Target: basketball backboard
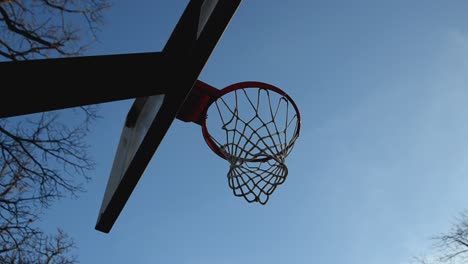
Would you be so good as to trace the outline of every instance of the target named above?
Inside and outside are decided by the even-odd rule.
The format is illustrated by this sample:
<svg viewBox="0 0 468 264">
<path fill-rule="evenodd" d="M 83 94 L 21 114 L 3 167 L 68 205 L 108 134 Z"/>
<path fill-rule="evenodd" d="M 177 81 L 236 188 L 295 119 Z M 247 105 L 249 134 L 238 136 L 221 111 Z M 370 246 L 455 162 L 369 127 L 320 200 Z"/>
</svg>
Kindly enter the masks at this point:
<svg viewBox="0 0 468 264">
<path fill-rule="evenodd" d="M 113 226 L 163 138 L 173 122 L 215 47 L 242 0 L 191 0 L 185 10 L 160 55 L 161 56 L 157 76 L 154 80 L 154 90 L 156 95 L 136 98 L 129 112 L 121 136 L 120 142 L 117 149 L 95 228 L 101 232 L 108 233 Z M 166 86 L 170 85 L 170 89 L 158 87 L 156 86 Z"/>
</svg>

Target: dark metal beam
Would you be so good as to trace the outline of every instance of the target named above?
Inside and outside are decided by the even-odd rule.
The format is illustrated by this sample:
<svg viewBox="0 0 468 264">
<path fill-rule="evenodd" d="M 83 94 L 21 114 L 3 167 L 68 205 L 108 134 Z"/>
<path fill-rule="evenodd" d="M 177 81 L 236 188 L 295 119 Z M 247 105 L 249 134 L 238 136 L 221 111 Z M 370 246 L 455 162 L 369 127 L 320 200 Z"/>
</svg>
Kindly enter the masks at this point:
<svg viewBox="0 0 468 264">
<path fill-rule="evenodd" d="M 142 53 L 65 58 L 22 61 L 0 62 L 0 75 L 2 79 L 2 89 L 3 94 L 0 98 L 0 118 L 22 115 L 33 113 L 107 102 L 166 93 L 171 87 L 167 84 L 161 83 L 164 78 L 157 77 L 166 75 L 165 66 L 165 56 L 160 52 L 153 52 L 149 53 Z M 24 100 L 24 98 L 32 98 L 32 100 Z"/>
</svg>

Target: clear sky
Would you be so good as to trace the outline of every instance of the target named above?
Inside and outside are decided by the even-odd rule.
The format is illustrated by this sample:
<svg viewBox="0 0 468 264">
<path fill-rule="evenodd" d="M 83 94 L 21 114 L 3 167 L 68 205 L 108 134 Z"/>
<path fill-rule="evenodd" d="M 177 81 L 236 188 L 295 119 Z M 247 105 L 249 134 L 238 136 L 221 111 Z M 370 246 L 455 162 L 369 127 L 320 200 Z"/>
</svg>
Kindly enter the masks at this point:
<svg viewBox="0 0 468 264">
<path fill-rule="evenodd" d="M 468 208 L 468 105 L 465 100 L 468 96 L 468 2 L 461 0 L 394 0 L 390 1 L 360 0 L 283 1 L 271 0 L 244 0 L 199 78 L 219 88 L 239 81 L 256 80 L 274 84 L 289 93 L 300 107 L 303 118 L 302 132 L 294 150 L 287 160 L 289 175 L 285 183 L 277 189 L 266 206 L 248 203 L 232 195 L 226 179 L 229 164 L 208 150 L 197 125 L 175 121 L 109 235 L 100 233 L 94 227 L 125 117 L 131 101 L 102 104 L 102 118 L 98 121 L 89 139 L 98 166 L 91 174 L 93 180 L 87 186 L 88 191 L 75 200 L 63 199 L 48 211 L 42 220 L 47 228 L 61 227 L 74 237 L 78 246 L 76 252 L 82 263 L 187 263 L 220 264 L 240 263 L 405 264 L 412 255 L 430 252 L 430 237 L 448 229 L 458 213 Z M 108 54 L 158 51 L 162 49 L 188 1 L 116 1 L 106 15 L 106 23 L 99 34 L 100 43 L 95 44 L 88 54 Z"/>
</svg>

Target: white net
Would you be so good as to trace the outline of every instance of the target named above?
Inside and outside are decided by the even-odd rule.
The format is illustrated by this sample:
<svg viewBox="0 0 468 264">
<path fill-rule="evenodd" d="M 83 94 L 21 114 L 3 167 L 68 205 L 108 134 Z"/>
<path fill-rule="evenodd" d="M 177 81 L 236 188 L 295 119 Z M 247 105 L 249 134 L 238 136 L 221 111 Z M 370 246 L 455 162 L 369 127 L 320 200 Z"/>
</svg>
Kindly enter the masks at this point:
<svg viewBox="0 0 468 264">
<path fill-rule="evenodd" d="M 253 87 L 235 90 L 222 96 L 215 101 L 208 111 L 207 126 L 211 139 L 219 150 L 222 155 L 230 164 L 230 169 L 228 173 L 228 182 L 235 195 L 243 197 L 249 202 L 257 202 L 264 204 L 268 201 L 269 197 L 277 187 L 285 181 L 288 171 L 285 160 L 290 153 L 299 135 L 300 122 L 298 112 L 294 104 L 287 95 L 266 89 Z"/>
<path fill-rule="evenodd" d="M 258 202 L 262 204 L 266 204 L 270 195 L 275 191 L 276 187 L 284 182 L 288 174 L 288 170 L 284 162 L 279 162 L 273 159 L 262 162 L 242 162 L 235 165 L 231 165 L 228 174 L 229 187 L 232 189 L 235 196 L 243 197 L 249 202 Z"/>
</svg>

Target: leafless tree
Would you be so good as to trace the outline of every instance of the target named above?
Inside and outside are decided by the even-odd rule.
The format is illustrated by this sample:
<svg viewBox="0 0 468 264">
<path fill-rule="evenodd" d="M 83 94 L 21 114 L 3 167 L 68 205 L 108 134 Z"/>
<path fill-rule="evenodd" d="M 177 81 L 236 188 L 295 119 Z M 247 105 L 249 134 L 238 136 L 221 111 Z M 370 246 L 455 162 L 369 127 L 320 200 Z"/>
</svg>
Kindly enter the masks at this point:
<svg viewBox="0 0 468 264">
<path fill-rule="evenodd" d="M 71 251 L 74 247 L 74 243 L 60 228 L 55 236 L 46 236 L 42 234 L 37 234 L 32 237 L 31 241 L 25 241 L 22 246 L 22 252 L 15 250 L 8 251 L 4 249 L 2 254 L 0 254 L 0 263 L 9 264 L 14 264 L 18 263 L 25 264 L 70 264 L 77 263 L 77 259 L 75 255 L 71 255 Z"/>
<path fill-rule="evenodd" d="M 69 253 L 74 247 L 74 241 L 60 230 L 57 235 L 47 235 L 35 224 L 42 215 L 45 209 L 54 201 L 65 196 L 75 196 L 83 190 L 83 183 L 90 179 L 86 173 L 93 168 L 94 164 L 88 153 L 88 147 L 84 142 L 92 123 L 97 117 L 97 106 L 77 108 L 68 112 L 66 118 L 61 117 L 58 111 L 31 115 L 26 117 L 0 120 L 0 263 L 76 263 L 76 258 Z"/>
<path fill-rule="evenodd" d="M 96 36 L 96 32 L 102 22 L 103 11 L 110 6 L 108 0 L 0 0 L 0 56 L 7 60 L 25 60 L 58 56 L 62 57 L 79 55 L 92 43 Z"/>
<path fill-rule="evenodd" d="M 97 106 L 89 106 L 76 108 L 66 113 L 79 115 L 83 119 L 68 118 L 64 119 L 59 116 L 58 111 L 0 120 L 0 263 L 22 264 L 31 263 L 76 263 L 76 259 L 70 252 L 75 246 L 74 241 L 61 229 L 54 235 L 44 233 L 36 223 L 44 215 L 44 209 L 63 196 L 75 196 L 83 190 L 83 183 L 89 179 L 86 173 L 93 168 L 93 163 L 84 140 L 91 124 L 97 117 Z M 74 56 L 81 55 L 96 38 L 96 33 L 103 20 L 103 13 L 110 5 L 108 0 L 0 0 L 0 61 L 11 61 Z"/>
<path fill-rule="evenodd" d="M 444 263 L 457 264 L 463 264 L 468 263 L 468 211 L 461 213 L 456 219 L 450 230 L 446 233 L 433 237 L 434 243 L 434 252 L 430 255 L 432 255 L 431 259 L 420 257 L 416 257 L 414 263 L 421 264 L 440 264 Z"/>
</svg>

